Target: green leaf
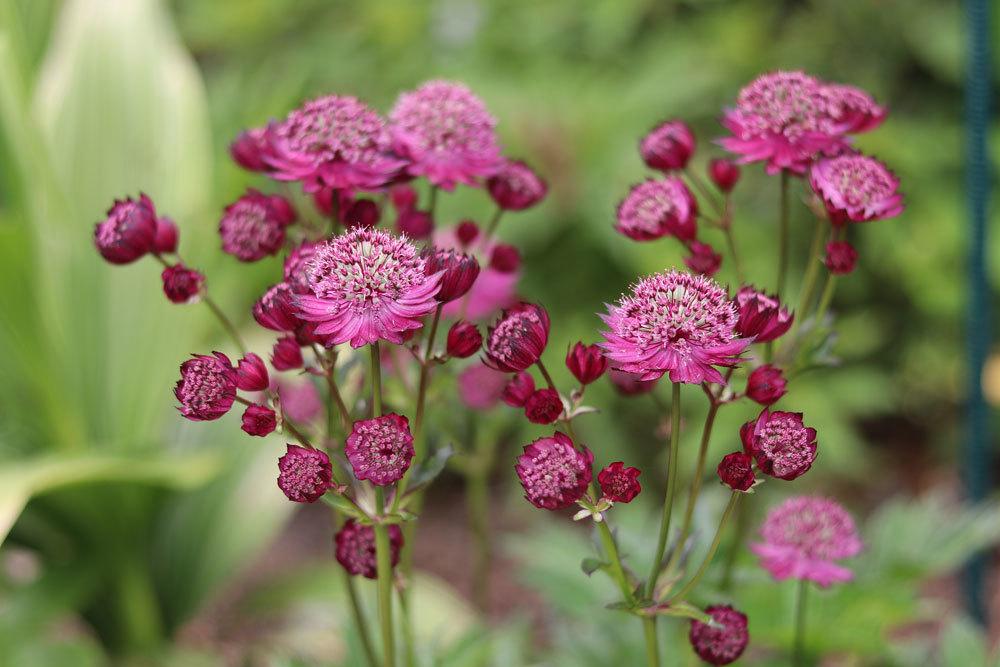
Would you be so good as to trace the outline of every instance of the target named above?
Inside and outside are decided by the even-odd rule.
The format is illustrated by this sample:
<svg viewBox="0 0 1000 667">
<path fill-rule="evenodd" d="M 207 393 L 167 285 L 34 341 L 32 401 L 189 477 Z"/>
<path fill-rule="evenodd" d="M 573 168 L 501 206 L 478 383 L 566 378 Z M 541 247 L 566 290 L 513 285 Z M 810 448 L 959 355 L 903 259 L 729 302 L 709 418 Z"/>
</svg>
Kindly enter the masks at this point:
<svg viewBox="0 0 1000 667">
<path fill-rule="evenodd" d="M 596 571 L 607 568 L 609 564 L 593 557 L 586 557 L 581 562 L 581 569 L 586 575 L 590 576 Z"/>
<path fill-rule="evenodd" d="M 447 445 L 435 451 L 432 456 L 422 463 L 414 472 L 406 492 L 406 497 L 411 497 L 414 492 L 431 483 L 444 469 L 448 461 L 455 453 L 454 449 L 451 445 Z M 405 505 L 405 499 L 401 504 Z"/>
<path fill-rule="evenodd" d="M 361 521 L 365 523 L 370 523 L 370 518 L 361 513 L 355 504 L 351 502 L 342 495 L 333 493 L 326 493 L 321 498 L 323 503 L 353 518 Z"/>
<path fill-rule="evenodd" d="M 679 602 L 654 604 L 642 607 L 638 611 L 639 614 L 645 616 L 656 616 L 658 615 L 693 619 L 708 624 L 712 623 L 711 617 L 705 612 L 684 600 Z"/>
<path fill-rule="evenodd" d="M 941 637 L 941 649 L 942 667 L 977 667 L 981 664 L 985 667 L 988 663 L 987 650 L 987 639 L 983 630 L 966 617 L 961 616 L 951 620 L 945 627 Z"/>
</svg>

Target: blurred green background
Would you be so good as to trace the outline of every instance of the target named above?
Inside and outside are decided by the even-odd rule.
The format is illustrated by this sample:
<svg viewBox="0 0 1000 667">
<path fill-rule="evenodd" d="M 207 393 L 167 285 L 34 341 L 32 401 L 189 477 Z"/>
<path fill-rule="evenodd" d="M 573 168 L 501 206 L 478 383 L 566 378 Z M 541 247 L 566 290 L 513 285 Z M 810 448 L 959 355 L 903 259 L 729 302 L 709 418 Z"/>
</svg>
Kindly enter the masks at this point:
<svg viewBox="0 0 1000 667">
<path fill-rule="evenodd" d="M 891 110 L 887 123 L 857 142 L 896 170 L 907 196 L 905 215 L 856 230 L 861 265 L 837 293 L 839 367 L 796 377 L 788 403 L 821 432 L 821 463 L 795 488 L 836 494 L 869 523 L 863 583 L 826 596 L 816 618 L 847 619 L 845 629 L 811 641 L 860 664 L 977 664 L 978 631 L 960 619 L 946 623 L 942 643 L 889 630 L 941 617 L 955 602 L 945 579 L 935 605 L 913 590 L 918 582 L 939 577 L 1000 534 L 1000 517 L 993 506 L 960 512 L 955 506 L 963 376 L 964 240 L 961 101 L 964 39 L 960 6 L 933 0 L 747 1 L 562 0 L 549 2 L 467 0 L 332 2 L 321 0 L 0 0 L 0 509 L 3 567 L 0 589 L 0 665 L 102 665 L 111 657 L 180 664 L 351 664 L 356 651 L 339 610 L 327 534 L 305 539 L 306 563 L 295 559 L 298 537 L 323 524 L 296 516 L 272 483 L 278 442 L 246 442 L 233 414 L 216 424 L 190 424 L 177 417 L 170 392 L 179 362 L 191 351 L 230 350 L 204 309 L 172 307 L 159 294 L 158 269 L 150 262 L 115 268 L 101 263 L 91 244 L 92 227 L 114 198 L 145 190 L 180 226 L 184 259 L 206 271 L 213 292 L 263 352 L 271 341 L 248 318 L 249 306 L 281 269 L 278 259 L 242 266 L 220 252 L 215 228 L 221 208 L 249 185 L 267 185 L 229 162 L 225 147 L 239 131 L 281 116 L 307 97 L 330 92 L 356 94 L 386 112 L 399 92 L 436 76 L 463 80 L 484 99 L 496 117 L 507 154 L 526 159 L 550 182 L 550 197 L 538 208 L 505 220 L 500 234 L 525 254 L 522 294 L 549 307 L 554 324 L 548 366 L 568 381 L 559 361 L 567 343 L 598 339 L 598 313 L 639 275 L 681 263 L 679 249 L 668 242 L 637 245 L 612 231 L 615 205 L 646 173 L 635 149 L 640 135 L 663 117 L 683 117 L 699 135 L 696 170 L 717 155 L 718 115 L 745 82 L 767 69 L 792 68 L 863 87 Z M 434 576 L 417 583 L 426 618 L 427 665 L 630 665 L 639 630 L 601 608 L 612 590 L 575 568 L 587 536 L 521 502 L 508 464 L 516 447 L 539 434 L 505 409 L 487 419 L 480 436 L 503 441 L 492 500 L 507 532 L 495 540 L 496 551 L 517 565 L 502 572 L 494 635 L 484 638 L 463 596 Z M 602 460 L 621 459 L 646 469 L 647 499 L 619 518 L 636 535 L 649 528 L 662 446 L 652 401 L 623 401 L 602 383 L 588 401 L 606 409 L 581 421 L 584 438 Z M 752 280 L 765 287 L 771 278 L 778 182 L 751 166 L 737 188 L 735 233 Z M 771 664 L 767 646 L 786 642 L 789 597 L 766 581 L 746 557 L 744 606 L 751 612 L 751 629 L 764 647 L 754 664 Z M 441 223 L 486 218 L 492 209 L 480 191 L 466 190 L 441 199 Z M 721 415 L 711 457 L 733 450 L 749 407 Z M 811 215 L 800 205 L 793 209 L 793 241 L 800 249 L 809 239 Z M 696 438 L 700 407 L 688 402 L 684 443 Z M 439 483 L 439 507 L 461 491 L 454 474 Z M 1000 363 L 985 381 L 1000 401 Z M 766 489 L 760 507 L 775 503 L 785 489 Z M 715 520 L 711 496 L 698 521 Z M 934 490 L 920 503 L 901 499 Z M 717 278 L 734 280 L 727 264 Z M 945 523 L 955 532 L 927 531 Z"/>
</svg>

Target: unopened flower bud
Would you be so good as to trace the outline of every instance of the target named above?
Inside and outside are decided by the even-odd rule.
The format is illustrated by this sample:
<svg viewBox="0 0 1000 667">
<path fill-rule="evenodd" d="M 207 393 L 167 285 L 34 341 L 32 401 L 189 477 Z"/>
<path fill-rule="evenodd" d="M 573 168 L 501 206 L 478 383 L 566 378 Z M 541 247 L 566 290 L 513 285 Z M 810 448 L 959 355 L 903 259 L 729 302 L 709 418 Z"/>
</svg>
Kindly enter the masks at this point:
<svg viewBox="0 0 1000 667">
<path fill-rule="evenodd" d="M 476 353 L 481 347 L 483 339 L 481 334 L 475 324 L 464 320 L 459 320 L 453 324 L 448 333 L 446 350 L 449 356 L 460 358 L 467 358 Z"/>
</svg>

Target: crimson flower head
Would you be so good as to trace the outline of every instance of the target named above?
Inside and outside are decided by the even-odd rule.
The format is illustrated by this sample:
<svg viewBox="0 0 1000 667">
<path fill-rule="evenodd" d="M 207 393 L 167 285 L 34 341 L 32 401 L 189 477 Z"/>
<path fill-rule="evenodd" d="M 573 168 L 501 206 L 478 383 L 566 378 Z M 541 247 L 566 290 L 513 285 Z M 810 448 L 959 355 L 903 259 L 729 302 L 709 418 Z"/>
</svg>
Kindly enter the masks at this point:
<svg viewBox="0 0 1000 667">
<path fill-rule="evenodd" d="M 534 505 L 542 509 L 557 510 L 567 508 L 584 496 L 592 477 L 593 454 L 585 447 L 582 452 L 576 449 L 571 438 L 557 431 L 553 436 L 540 438 L 525 446 L 522 454 L 518 457 L 515 468 L 525 492 L 525 498 Z"/>
<path fill-rule="evenodd" d="M 106 218 L 95 226 L 94 241 L 96 248 L 105 260 L 113 264 L 127 264 L 137 260 L 154 248 L 157 226 L 157 218 L 152 200 L 142 193 L 138 200 L 127 198 L 123 200 L 116 200 L 107 213 Z"/>
<path fill-rule="evenodd" d="M 641 492 L 641 485 L 638 480 L 641 471 L 634 467 L 625 467 L 623 462 L 618 461 L 610 464 L 598 473 L 598 480 L 603 497 L 614 502 L 629 503 Z"/>
<path fill-rule="evenodd" d="M 344 223 L 348 228 L 359 227 L 365 227 L 369 228 L 377 225 L 380 219 L 381 214 L 377 205 L 373 200 L 365 198 L 358 198 L 347 209 L 344 214 Z"/>
<path fill-rule="evenodd" d="M 703 382 L 724 383 L 722 376 L 713 366 L 733 367 L 738 361 L 738 357 L 749 344 L 749 340 L 739 338 L 735 326 L 738 320 L 736 310 L 725 290 L 711 279 L 678 271 L 667 271 L 647 277 L 634 286 L 631 294 L 622 297 L 616 306 L 608 306 L 608 314 L 601 316 L 608 328 L 604 333 L 605 341 L 599 344 L 613 368 L 638 375 L 638 380 L 654 380 L 668 373 L 672 382 L 699 384 Z"/>
<path fill-rule="evenodd" d="M 742 287 L 737 293 L 735 301 L 739 316 L 736 329 L 741 336 L 748 338 L 752 338 L 758 343 L 773 341 L 787 332 L 793 323 L 794 315 L 784 308 L 776 296 L 771 296 L 748 285 Z"/>
<path fill-rule="evenodd" d="M 702 660 L 711 665 L 726 665 L 735 661 L 741 656 L 749 642 L 748 620 L 746 615 L 727 605 L 719 605 L 706 608 L 705 612 L 712 618 L 713 624 L 707 624 L 692 618 L 689 633 L 689 640 L 693 649 Z"/>
<path fill-rule="evenodd" d="M 415 208 L 418 200 L 418 195 L 415 189 L 410 185 L 403 183 L 391 187 L 389 191 L 391 203 L 397 212 L 401 212 Z"/>
<path fill-rule="evenodd" d="M 286 258 L 283 265 L 284 281 L 294 294 L 310 294 L 311 290 L 309 286 L 307 270 L 310 262 L 315 254 L 320 243 L 303 242 L 292 250 Z"/>
<path fill-rule="evenodd" d="M 327 454 L 320 450 L 287 444 L 287 453 L 278 460 L 279 474 L 277 480 L 278 486 L 290 501 L 302 503 L 313 503 L 333 487 L 331 462 Z"/>
<path fill-rule="evenodd" d="M 397 237 L 377 229 L 356 228 L 319 246 L 308 266 L 307 277 L 312 294 L 295 297 L 301 319 L 316 323 L 315 334 L 323 337 L 327 348 L 348 341 L 355 348 L 381 340 L 401 344 L 407 331 L 422 327 L 421 319 L 437 306 L 435 296 L 440 286 L 440 274 L 425 275 L 425 263 L 414 246 L 404 237 Z"/>
<path fill-rule="evenodd" d="M 271 359 L 272 366 L 279 371 L 286 371 L 301 368 L 304 364 L 299 343 L 294 336 L 288 335 L 282 337 L 277 340 L 273 347 Z"/>
<path fill-rule="evenodd" d="M 409 468 L 414 454 L 413 440 L 407 418 L 394 413 L 390 413 L 373 419 L 355 421 L 346 442 L 345 453 L 358 480 L 366 479 L 379 486 L 390 485 L 400 480 Z"/>
<path fill-rule="evenodd" d="M 822 199 L 832 223 L 864 222 L 895 217 L 904 209 L 898 178 L 880 161 L 864 155 L 842 155 L 838 157 L 819 161 L 811 167 L 809 179 L 813 190 Z"/>
<path fill-rule="evenodd" d="M 166 254 L 175 253 L 178 247 L 179 233 L 177 226 L 172 219 L 165 217 L 159 217 L 156 222 L 156 229 L 153 247 L 153 251 L 158 254 Z"/>
<path fill-rule="evenodd" d="M 280 208 L 275 206 L 272 198 L 250 188 L 240 199 L 226 207 L 219 226 L 223 250 L 244 262 L 252 262 L 277 253 L 285 242 L 285 227 L 289 224 L 286 212 Z"/>
<path fill-rule="evenodd" d="M 834 500 L 820 497 L 799 496 L 788 499 L 768 513 L 761 528 L 762 542 L 751 544 L 751 550 L 760 557 L 762 566 L 778 581 L 789 579 L 812 581 L 822 587 L 827 587 L 833 583 L 851 581 L 853 573 L 835 561 L 856 556 L 863 546 L 852 518 L 848 512 Z"/>
<path fill-rule="evenodd" d="M 654 240 L 667 235 L 673 236 L 681 240 L 690 240 L 695 238 L 696 230 L 697 203 L 690 191 L 681 179 L 673 176 L 657 180 L 648 180 L 633 187 L 618 207 L 616 230 L 633 240 L 642 241 Z"/>
<path fill-rule="evenodd" d="M 581 385 L 587 385 L 599 379 L 607 369 L 608 363 L 598 345 L 586 345 L 578 341 L 567 353 L 565 362 L 567 367 Z"/>
<path fill-rule="evenodd" d="M 707 277 L 711 277 L 721 268 L 722 255 L 715 252 L 711 245 L 695 240 L 691 240 L 688 244 L 689 255 L 684 258 L 685 265 L 692 271 Z"/>
<path fill-rule="evenodd" d="M 441 249 L 429 246 L 420 253 L 425 262 L 424 272 L 429 276 L 440 273 L 441 288 L 435 296 L 437 302 L 446 303 L 462 297 L 468 292 L 479 275 L 480 269 L 479 263 L 473 256 L 450 249 Z"/>
<path fill-rule="evenodd" d="M 640 142 L 639 150 L 643 160 L 650 168 L 666 172 L 682 169 L 686 166 L 695 148 L 695 138 L 687 124 L 679 120 L 669 120 L 663 122 L 651 130 Z"/>
<path fill-rule="evenodd" d="M 725 193 L 730 193 L 740 179 L 740 167 L 730 160 L 724 159 L 714 159 L 709 162 L 708 169 L 709 177 L 719 190 Z"/>
<path fill-rule="evenodd" d="M 236 382 L 238 389 L 245 391 L 265 391 L 269 386 L 269 377 L 267 369 L 262 359 L 257 355 L 251 352 L 246 354 L 238 363 L 236 370 Z"/>
<path fill-rule="evenodd" d="M 384 120 L 373 110 L 355 97 L 330 95 L 311 100 L 289 113 L 281 123 L 271 123 L 267 130 L 267 149 L 265 157 L 275 179 L 287 181 L 301 181 L 306 192 L 314 192 L 324 187 L 339 190 L 355 189 L 368 190 L 379 188 L 391 181 L 405 165 L 405 161 L 392 154 Z"/>
<path fill-rule="evenodd" d="M 518 372 L 527 369 L 539 360 L 547 344 L 550 326 L 550 321 L 547 311 L 539 305 L 522 302 L 511 308 L 503 311 L 496 323 L 489 329 L 485 348 L 486 358 L 485 363 L 494 369 L 506 372 Z"/>
<path fill-rule="evenodd" d="M 787 391 L 787 382 L 780 368 L 766 364 L 753 370 L 748 377 L 745 393 L 748 398 L 761 405 L 768 406 L 778 401 Z"/>
<path fill-rule="evenodd" d="M 462 220 L 456 227 L 455 234 L 459 244 L 462 248 L 466 248 L 479 237 L 480 231 L 475 222 L 471 220 Z"/>
<path fill-rule="evenodd" d="M 355 576 L 360 575 L 370 579 L 377 579 L 377 565 L 374 527 L 360 524 L 354 519 L 348 519 L 335 536 L 335 556 L 338 562 L 350 574 Z M 398 564 L 404 540 L 402 531 L 398 524 L 390 524 L 388 528 L 390 551 L 390 563 L 393 568 Z"/>
<path fill-rule="evenodd" d="M 547 195 L 547 184 L 528 165 L 521 161 L 507 161 L 498 172 L 487 180 L 487 189 L 491 197 L 500 209 L 507 211 L 519 211 L 535 206 Z"/>
<path fill-rule="evenodd" d="M 824 263 L 832 274 L 839 275 L 845 275 L 854 271 L 858 257 L 858 252 L 848 241 L 832 241 L 827 244 Z"/>
<path fill-rule="evenodd" d="M 276 429 L 277 423 L 276 413 L 270 408 L 259 404 L 255 404 L 247 407 L 242 416 L 242 430 L 249 435 L 261 437 L 268 435 Z"/>
<path fill-rule="evenodd" d="M 733 490 L 747 491 L 754 485 L 755 477 L 753 470 L 753 461 L 751 456 L 743 452 L 734 452 L 723 457 L 716 470 L 721 482 Z"/>
<path fill-rule="evenodd" d="M 840 84 L 827 84 L 823 91 L 828 103 L 828 113 L 832 120 L 836 131 L 845 134 L 860 133 L 869 131 L 879 126 L 885 118 L 886 112 L 884 108 L 878 105 L 868 93 L 856 87 Z"/>
<path fill-rule="evenodd" d="M 525 415 L 529 422 L 544 425 L 551 424 L 557 421 L 562 413 L 563 409 L 562 401 L 557 391 L 550 388 L 543 388 L 532 393 L 525 403 Z"/>
<path fill-rule="evenodd" d="M 439 80 L 426 82 L 415 90 L 401 94 L 390 114 L 392 140 L 394 149 L 410 161 L 405 170 L 412 176 L 424 176 L 434 185 L 450 191 L 459 183 L 475 186 L 478 179 L 494 175 L 504 165 L 495 133 L 496 121 L 489 113 L 483 102 L 462 84 Z"/>
<path fill-rule="evenodd" d="M 161 274 L 164 293 L 171 302 L 177 304 L 189 304 L 199 301 L 205 280 L 205 276 L 196 270 L 187 268 L 183 264 L 179 263 L 164 269 Z"/>
<path fill-rule="evenodd" d="M 805 426 L 802 413 L 794 413 L 777 411 L 772 412 L 765 408 L 756 420 L 744 424 L 739 431 L 746 453 L 753 456 L 761 472 L 774 477 L 788 481 L 795 479 L 809 470 L 816 457 L 817 449 L 816 430 Z"/>
<path fill-rule="evenodd" d="M 209 421 L 217 419 L 229 411 L 236 397 L 236 384 L 237 374 L 228 357 L 221 352 L 214 352 L 212 356 L 206 355 L 196 355 L 182 364 L 180 368 L 181 377 L 176 384 L 174 394 L 180 404 L 178 408 L 182 415 L 191 421 Z"/>
<path fill-rule="evenodd" d="M 270 287 L 254 305 L 252 311 L 254 319 L 262 326 L 268 329 L 281 332 L 288 332 L 295 331 L 301 323 L 296 314 L 293 302 L 293 295 L 292 290 L 288 283 L 283 282 Z"/>
<path fill-rule="evenodd" d="M 434 220 L 430 212 L 414 209 L 405 210 L 400 212 L 397 218 L 397 227 L 400 233 L 415 239 L 426 239 L 430 237 L 434 230 Z"/>
<path fill-rule="evenodd" d="M 502 400 L 508 405 L 512 407 L 524 407 L 528 400 L 535 392 L 535 383 L 531 374 L 523 371 L 515 374 L 506 385 L 503 391 Z"/>
<path fill-rule="evenodd" d="M 229 147 L 229 153 L 233 160 L 241 167 L 252 172 L 268 172 L 269 168 L 264 158 L 267 149 L 266 128 L 255 128 L 241 132 Z"/>
<path fill-rule="evenodd" d="M 624 396 L 633 396 L 651 392 L 658 385 L 659 378 L 651 380 L 640 380 L 640 374 L 626 372 L 611 367 L 608 373 L 609 378 L 618 393 Z"/>
<path fill-rule="evenodd" d="M 521 254 L 515 246 L 508 244 L 497 243 L 493 248 L 490 255 L 490 268 L 498 272 L 505 274 L 511 274 L 515 272 L 520 268 L 521 262 Z"/>
<path fill-rule="evenodd" d="M 449 356 L 457 358 L 467 358 L 473 355 L 482 347 L 483 337 L 474 323 L 464 320 L 459 320 L 454 323 L 449 330 L 447 337 L 446 350 Z"/>
</svg>

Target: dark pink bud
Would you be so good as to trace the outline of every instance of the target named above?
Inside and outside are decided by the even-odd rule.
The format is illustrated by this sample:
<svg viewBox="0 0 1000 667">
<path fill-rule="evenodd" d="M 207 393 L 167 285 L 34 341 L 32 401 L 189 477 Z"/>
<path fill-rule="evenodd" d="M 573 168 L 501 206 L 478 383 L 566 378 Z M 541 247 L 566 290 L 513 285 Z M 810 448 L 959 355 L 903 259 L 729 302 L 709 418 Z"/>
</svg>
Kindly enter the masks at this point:
<svg viewBox="0 0 1000 667">
<path fill-rule="evenodd" d="M 501 209 L 514 211 L 521 210 L 534 206 L 544 198 L 547 193 L 547 184 L 534 171 L 523 162 L 519 161 L 508 161 L 499 172 L 487 180 L 487 189 L 492 199 Z"/>
<path fill-rule="evenodd" d="M 204 355 L 197 355 L 183 363 L 180 367 L 181 376 L 175 387 L 174 394 L 180 404 L 178 408 L 182 415 L 191 421 L 208 421 L 218 419 L 229 411 L 236 398 L 236 372 L 227 356 L 219 352 L 214 352 L 212 356 Z"/>
<path fill-rule="evenodd" d="M 709 177 L 719 190 L 728 194 L 733 189 L 739 180 L 740 176 L 740 167 L 731 161 L 726 159 L 714 159 L 710 161 L 708 168 Z"/>
<path fill-rule="evenodd" d="M 787 382 L 781 370 L 771 365 L 764 365 L 755 369 L 749 374 L 745 394 L 752 400 L 762 405 L 770 406 L 786 394 Z"/>
<path fill-rule="evenodd" d="M 783 307 L 777 298 L 757 290 L 752 286 L 744 286 L 738 292 L 735 301 L 739 317 L 735 328 L 738 334 L 745 338 L 753 338 L 756 343 L 769 342 L 776 339 L 788 331 L 792 324 L 794 317 Z"/>
<path fill-rule="evenodd" d="M 598 345 L 585 345 L 581 342 L 577 342 L 568 352 L 565 360 L 567 368 L 582 385 L 590 384 L 600 378 L 607 369 L 607 361 Z"/>
<path fill-rule="evenodd" d="M 141 194 L 138 201 L 127 198 L 123 200 L 116 200 L 108 211 L 106 219 L 95 226 L 94 237 L 95 246 L 106 261 L 115 264 L 128 264 L 140 258 L 154 248 L 157 226 L 157 219 L 153 203 L 145 194 Z"/>
<path fill-rule="evenodd" d="M 527 419 L 532 423 L 539 424 L 551 424 L 557 421 L 563 410 L 563 404 L 557 391 L 550 388 L 545 388 L 536 391 L 528 398 L 524 406 Z"/>
<path fill-rule="evenodd" d="M 507 372 L 518 372 L 527 369 L 539 360 L 547 344 L 550 326 L 550 319 L 545 309 L 535 304 L 522 302 L 511 308 L 504 310 L 493 326 L 489 330 L 485 348 L 486 356 L 485 363 L 496 370 Z"/>
<path fill-rule="evenodd" d="M 802 413 L 771 412 L 766 407 L 756 420 L 743 425 L 739 430 L 745 453 L 753 456 L 760 471 L 770 476 L 788 481 L 795 479 L 809 470 L 816 457 L 817 449 L 817 430 L 804 426 Z"/>
<path fill-rule="evenodd" d="M 350 194 L 342 190 L 324 187 L 321 187 L 313 193 L 313 200 L 316 208 L 325 218 L 333 218 L 335 210 L 335 201 L 336 203 L 336 210 L 340 212 L 337 218 L 338 223 L 343 221 L 345 211 L 349 208 L 353 200 Z"/>
<path fill-rule="evenodd" d="M 273 348 L 271 359 L 272 366 L 279 371 L 284 371 L 301 368 L 304 362 L 299 344 L 294 336 L 283 336 L 277 340 Z"/>
<path fill-rule="evenodd" d="M 501 397 L 504 402 L 512 407 L 524 407 L 531 395 L 535 393 L 535 384 L 531 375 L 526 372 L 519 372 L 509 381 L 504 389 Z"/>
<path fill-rule="evenodd" d="M 478 226 L 472 220 L 463 220 L 456 226 L 456 236 L 462 247 L 467 247 L 478 238 L 480 232 Z"/>
<path fill-rule="evenodd" d="M 496 244 L 492 250 L 489 267 L 501 273 L 513 273 L 519 269 L 521 262 L 521 257 L 517 248 L 511 245 L 505 244 Z"/>
<path fill-rule="evenodd" d="M 232 158 L 236 163 L 248 171 L 257 172 L 270 171 L 263 157 L 266 147 L 265 128 L 255 128 L 240 133 L 234 141 L 230 144 L 229 151 Z"/>
<path fill-rule="evenodd" d="M 752 467 L 752 457 L 744 452 L 734 452 L 723 457 L 717 468 L 717 473 L 721 481 L 733 490 L 746 491 L 752 487 L 755 481 L 755 477 Z"/>
<path fill-rule="evenodd" d="M 393 207 L 399 212 L 408 211 L 414 209 L 416 205 L 418 197 L 416 190 L 412 187 L 405 184 L 393 186 L 390 190 L 390 196 Z"/>
<path fill-rule="evenodd" d="M 478 329 L 473 323 L 463 320 L 459 320 L 453 324 L 448 333 L 446 350 L 450 356 L 458 358 L 467 358 L 476 353 L 481 347 L 483 339 Z"/>
<path fill-rule="evenodd" d="M 262 359 L 257 355 L 253 353 L 247 353 L 238 363 L 236 370 L 237 374 L 236 384 L 239 389 L 245 391 L 263 391 L 267 389 L 269 385 L 269 377 L 267 369 Z"/>
<path fill-rule="evenodd" d="M 272 409 L 263 405 L 255 404 L 247 407 L 242 416 L 242 430 L 249 435 L 263 437 L 268 435 L 276 429 L 277 423 L 276 413 Z"/>
<path fill-rule="evenodd" d="M 399 231 L 414 239 L 428 239 L 433 231 L 434 225 L 433 219 L 429 212 L 412 209 L 399 212 L 397 220 L 397 226 Z"/>
<path fill-rule="evenodd" d="M 380 212 L 378 206 L 372 199 L 362 198 L 354 201 L 347 209 L 344 216 L 344 223 L 348 228 L 359 227 L 370 228 L 376 226 L 380 219 Z"/>
<path fill-rule="evenodd" d="M 275 218 L 284 226 L 292 225 L 297 219 L 297 213 L 292 205 L 285 197 L 278 195 L 269 195 L 269 201 L 274 213 Z"/>
<path fill-rule="evenodd" d="M 517 459 L 515 469 L 525 491 L 525 498 L 537 507 L 550 510 L 558 510 L 571 506 L 585 494 L 592 478 L 593 454 L 587 449 L 577 450 L 570 438 L 563 433 L 557 432 L 550 437 L 541 438 L 524 447 L 524 451 Z"/>
<path fill-rule="evenodd" d="M 153 247 L 153 251 L 159 254 L 172 253 L 176 252 L 178 244 L 179 234 L 177 226 L 170 218 L 164 217 L 159 217 L 156 222 L 156 229 Z"/>
<path fill-rule="evenodd" d="M 611 381 L 619 393 L 625 396 L 631 396 L 643 394 L 651 392 L 658 385 L 659 378 L 652 380 L 642 380 L 640 375 L 627 372 L 612 368 L 608 374 Z"/>
<path fill-rule="evenodd" d="M 278 460 L 279 474 L 277 481 L 279 487 L 292 502 L 311 503 L 316 501 L 332 487 L 332 465 L 326 453 L 320 450 L 287 444 L 287 453 Z"/>
<path fill-rule="evenodd" d="M 161 274 L 164 293 L 170 301 L 176 304 L 186 304 L 193 303 L 199 300 L 205 279 L 201 273 L 178 263 L 164 269 Z"/>
<path fill-rule="evenodd" d="M 830 272 L 836 275 L 844 275 L 853 272 L 858 258 L 858 254 L 855 248 L 847 241 L 834 241 L 827 244 L 826 249 L 826 256 L 824 262 Z"/>
<path fill-rule="evenodd" d="M 722 255 L 715 252 L 713 248 L 708 244 L 697 241 L 691 241 L 688 245 L 689 255 L 684 258 L 685 265 L 694 272 L 710 277 L 714 275 L 720 268 L 722 260 Z"/>
<path fill-rule="evenodd" d="M 665 172 L 684 168 L 695 150 L 695 138 L 689 127 L 684 122 L 677 120 L 670 120 L 662 123 L 650 131 L 640 142 L 640 153 L 644 161 L 649 167 Z"/>
<path fill-rule="evenodd" d="M 351 432 L 346 441 L 345 453 L 358 480 L 370 480 L 376 486 L 384 486 L 392 484 L 400 480 L 409 468 L 414 455 L 413 440 L 407 418 L 393 412 L 376 418 L 354 422 Z"/>
<path fill-rule="evenodd" d="M 625 467 L 623 462 L 613 462 L 598 473 L 598 479 L 603 497 L 614 502 L 629 503 L 641 492 L 641 485 L 638 480 L 641 471 L 634 467 Z"/>
<path fill-rule="evenodd" d="M 480 267 L 475 257 L 449 249 L 445 250 L 432 247 L 428 247 L 420 253 L 424 261 L 425 275 L 430 276 L 441 272 L 440 288 L 435 296 L 436 300 L 442 303 L 446 303 L 462 297 L 470 290 L 480 273 Z"/>
<path fill-rule="evenodd" d="M 285 283 L 279 283 L 268 289 L 265 293 L 253 306 L 252 313 L 255 320 L 262 326 L 273 331 L 286 332 L 294 331 L 302 324 L 295 314 L 292 291 L 289 285 Z"/>
<path fill-rule="evenodd" d="M 335 555 L 338 562 L 351 575 L 360 575 L 370 579 L 377 579 L 377 565 L 375 539 L 373 527 L 357 523 L 354 519 L 348 519 L 335 536 Z M 389 524 L 388 529 L 390 548 L 390 562 L 393 568 L 398 564 L 404 540 L 402 531 L 398 524 Z"/>
<path fill-rule="evenodd" d="M 714 620 L 712 625 L 692 619 L 689 634 L 691 646 L 700 658 L 711 665 L 727 665 L 738 659 L 744 651 L 749 641 L 748 622 L 746 615 L 727 605 L 708 607 L 705 611 Z"/>
</svg>

